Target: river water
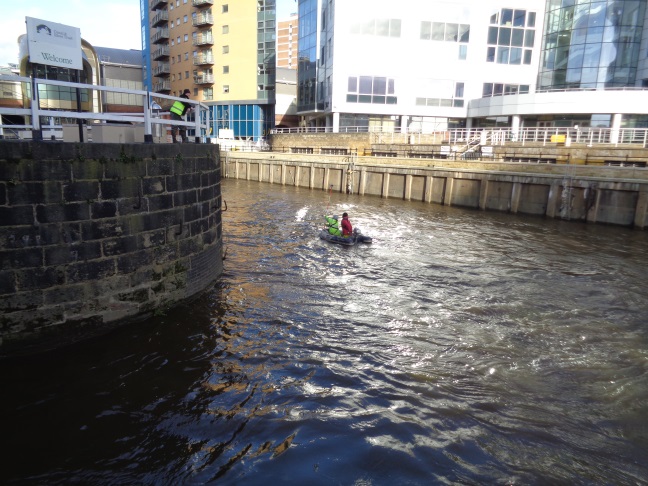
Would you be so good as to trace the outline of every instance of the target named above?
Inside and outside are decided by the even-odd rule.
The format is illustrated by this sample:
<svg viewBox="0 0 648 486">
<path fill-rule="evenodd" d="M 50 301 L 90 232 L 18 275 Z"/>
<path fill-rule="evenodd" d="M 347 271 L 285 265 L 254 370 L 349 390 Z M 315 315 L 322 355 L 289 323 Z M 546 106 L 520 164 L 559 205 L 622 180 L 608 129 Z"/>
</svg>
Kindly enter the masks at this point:
<svg viewBox="0 0 648 486">
<path fill-rule="evenodd" d="M 214 289 L 190 304 L 94 340 L 43 355 L 0 362 L 4 451 L 0 479 L 3 484 L 228 484 L 391 485 L 468 484 L 648 484 L 648 300 L 645 283 L 648 270 L 648 232 L 370 197 L 350 196 L 248 181 L 224 180 L 222 190 L 228 206 L 223 218 L 226 255 L 224 277 Z M 326 213 L 349 212 L 352 223 L 374 239 L 373 244 L 346 248 L 319 240 L 317 232 Z"/>
</svg>

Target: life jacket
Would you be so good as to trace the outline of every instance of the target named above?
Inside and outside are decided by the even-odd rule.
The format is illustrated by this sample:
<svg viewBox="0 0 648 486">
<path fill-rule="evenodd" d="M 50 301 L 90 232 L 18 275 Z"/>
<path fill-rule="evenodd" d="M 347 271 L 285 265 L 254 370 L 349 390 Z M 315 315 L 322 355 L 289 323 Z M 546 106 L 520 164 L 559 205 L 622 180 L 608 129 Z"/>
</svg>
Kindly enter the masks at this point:
<svg viewBox="0 0 648 486">
<path fill-rule="evenodd" d="M 186 110 L 187 106 L 183 103 L 179 101 L 175 101 L 171 107 L 169 111 L 176 114 L 179 116 L 183 116 Z"/>
<path fill-rule="evenodd" d="M 332 235 L 336 236 L 340 236 L 343 234 L 342 233 L 338 226 L 338 221 L 335 219 L 331 217 L 327 216 L 325 216 L 329 233 Z"/>
</svg>

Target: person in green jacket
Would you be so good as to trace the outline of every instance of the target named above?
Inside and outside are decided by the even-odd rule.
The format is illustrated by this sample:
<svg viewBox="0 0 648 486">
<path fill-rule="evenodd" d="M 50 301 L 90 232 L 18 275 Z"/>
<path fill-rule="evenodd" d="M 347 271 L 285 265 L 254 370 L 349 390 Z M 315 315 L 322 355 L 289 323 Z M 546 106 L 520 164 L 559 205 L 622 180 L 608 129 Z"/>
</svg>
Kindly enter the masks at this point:
<svg viewBox="0 0 648 486">
<path fill-rule="evenodd" d="M 191 110 L 189 103 L 184 103 L 180 101 L 175 101 L 171 107 L 170 110 L 172 120 L 180 121 L 184 121 L 183 117 L 187 111 Z M 185 126 L 172 125 L 172 139 L 174 143 L 178 143 L 177 136 L 179 134 L 183 143 L 187 141 L 186 130 Z M 180 98 L 188 99 L 191 92 L 189 89 L 185 89 Z"/>
<path fill-rule="evenodd" d="M 339 228 L 338 221 L 338 216 L 325 216 L 325 217 L 327 224 L 327 228 L 330 234 L 336 236 L 342 236 L 342 232 Z"/>
</svg>

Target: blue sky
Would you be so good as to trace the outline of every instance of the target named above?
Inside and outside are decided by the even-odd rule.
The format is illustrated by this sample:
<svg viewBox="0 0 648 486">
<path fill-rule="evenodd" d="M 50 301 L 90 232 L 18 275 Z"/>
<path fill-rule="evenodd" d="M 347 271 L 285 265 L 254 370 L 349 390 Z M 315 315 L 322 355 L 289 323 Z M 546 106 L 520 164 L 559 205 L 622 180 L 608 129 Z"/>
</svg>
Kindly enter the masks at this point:
<svg viewBox="0 0 648 486">
<path fill-rule="evenodd" d="M 25 17 L 32 17 L 79 28 L 84 39 L 96 46 L 126 49 L 141 49 L 140 28 L 140 0 L 111 0 L 104 2 L 85 0 L 2 0 L 2 14 L 0 18 L 0 66 L 18 62 L 17 37 L 26 32 Z M 284 18 L 297 11 L 297 2 L 293 0 L 277 0 L 277 18 Z"/>
</svg>

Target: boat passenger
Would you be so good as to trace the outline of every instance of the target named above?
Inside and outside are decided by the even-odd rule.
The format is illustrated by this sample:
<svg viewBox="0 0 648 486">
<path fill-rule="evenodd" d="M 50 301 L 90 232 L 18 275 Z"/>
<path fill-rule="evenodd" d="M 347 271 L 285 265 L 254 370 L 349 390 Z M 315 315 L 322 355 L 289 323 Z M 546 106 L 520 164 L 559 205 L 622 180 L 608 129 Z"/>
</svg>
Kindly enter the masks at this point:
<svg viewBox="0 0 648 486">
<path fill-rule="evenodd" d="M 348 213 L 344 212 L 343 215 L 341 224 L 342 228 L 342 236 L 345 237 L 351 237 L 353 233 L 353 229 L 351 224 L 348 218 Z"/>
<path fill-rule="evenodd" d="M 327 228 L 330 234 L 336 236 L 341 236 L 343 232 L 339 229 L 338 222 L 338 216 L 325 216 L 325 217 L 327 224 Z"/>
</svg>

